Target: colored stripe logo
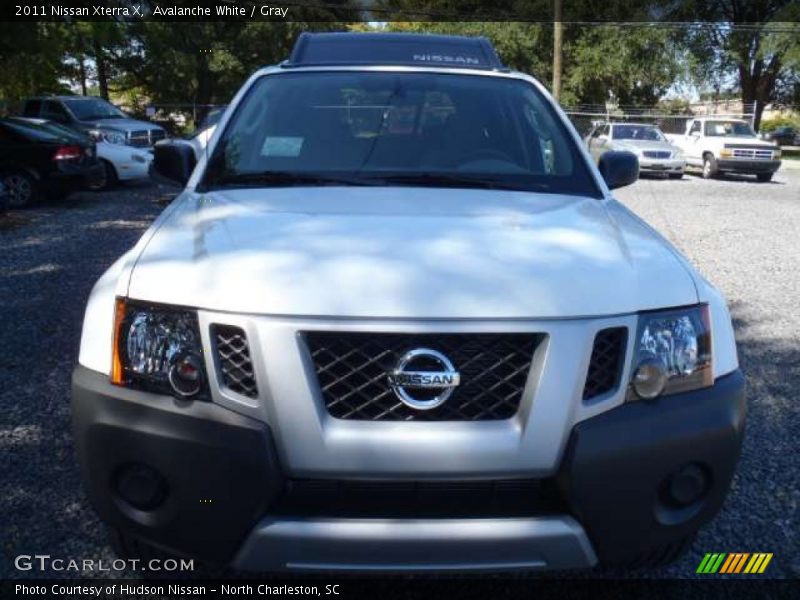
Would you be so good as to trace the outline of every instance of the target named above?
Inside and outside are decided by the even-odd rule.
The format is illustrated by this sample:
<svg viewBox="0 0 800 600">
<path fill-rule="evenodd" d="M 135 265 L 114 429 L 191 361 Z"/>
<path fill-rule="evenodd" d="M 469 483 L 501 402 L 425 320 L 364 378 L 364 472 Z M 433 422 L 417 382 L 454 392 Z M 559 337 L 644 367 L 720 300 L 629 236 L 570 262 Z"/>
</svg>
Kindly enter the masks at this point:
<svg viewBox="0 0 800 600">
<path fill-rule="evenodd" d="M 773 556 L 773 553 L 706 553 L 696 571 L 699 574 L 759 574 L 764 573 Z"/>
</svg>

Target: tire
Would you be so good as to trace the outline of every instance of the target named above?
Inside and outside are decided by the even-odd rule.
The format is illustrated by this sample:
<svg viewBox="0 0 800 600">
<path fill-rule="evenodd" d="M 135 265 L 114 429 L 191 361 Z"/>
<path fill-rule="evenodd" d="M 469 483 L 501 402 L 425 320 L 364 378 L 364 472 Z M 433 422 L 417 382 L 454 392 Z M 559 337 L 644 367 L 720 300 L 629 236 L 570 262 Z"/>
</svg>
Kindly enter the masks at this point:
<svg viewBox="0 0 800 600">
<path fill-rule="evenodd" d="M 759 182 L 765 183 L 771 181 L 773 177 L 773 173 L 760 173 L 756 175 Z"/>
<path fill-rule="evenodd" d="M 709 179 L 716 178 L 719 173 L 718 169 L 717 162 L 713 155 L 709 154 L 705 154 L 703 158 L 702 177 L 705 179 Z"/>
<path fill-rule="evenodd" d="M 99 191 L 111 189 L 118 184 L 118 177 L 115 168 L 111 163 L 105 160 L 101 160 L 104 168 L 103 177 L 93 185 L 88 186 L 89 191 Z"/>
<path fill-rule="evenodd" d="M 668 174 L 668 178 L 675 180 L 679 180 L 683 178 L 684 174 L 683 172 L 679 173 L 672 173 Z"/>
<path fill-rule="evenodd" d="M 8 208 L 24 208 L 33 205 L 40 199 L 40 193 L 38 183 L 30 174 L 23 172 L 12 172 L 2 176 L 2 181 L 7 191 L 8 201 Z"/>
</svg>

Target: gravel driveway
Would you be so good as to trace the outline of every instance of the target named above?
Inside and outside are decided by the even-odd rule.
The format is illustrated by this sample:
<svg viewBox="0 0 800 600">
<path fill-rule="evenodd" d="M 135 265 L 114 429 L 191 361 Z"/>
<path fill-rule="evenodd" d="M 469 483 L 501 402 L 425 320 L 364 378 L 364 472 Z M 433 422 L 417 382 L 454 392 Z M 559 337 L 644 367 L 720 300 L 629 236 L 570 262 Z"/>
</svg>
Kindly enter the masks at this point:
<svg viewBox="0 0 800 600">
<path fill-rule="evenodd" d="M 69 429 L 69 385 L 71 370 L 76 361 L 84 305 L 92 285 L 106 267 L 134 243 L 162 207 L 156 203 L 157 189 L 142 183 L 111 192 L 74 195 L 69 201 L 0 217 L 0 304 L 3 308 L 0 335 L 0 469 L 0 578 L 28 575 L 14 571 L 13 558 L 19 554 L 49 554 L 54 557 L 112 559 L 105 532 L 88 505 L 78 477 Z M 734 486 L 721 515 L 701 532 L 691 552 L 677 563 L 657 570 L 613 574 L 640 577 L 690 577 L 705 552 L 775 552 L 768 573 L 775 578 L 800 576 L 797 518 L 800 487 L 797 452 L 800 375 L 800 240 L 800 170 L 783 170 L 770 185 L 743 180 L 705 181 L 689 175 L 683 181 L 643 180 L 619 192 L 618 197 L 668 237 L 726 294 L 733 311 L 741 360 L 749 385 L 749 420 L 743 454 Z"/>
</svg>

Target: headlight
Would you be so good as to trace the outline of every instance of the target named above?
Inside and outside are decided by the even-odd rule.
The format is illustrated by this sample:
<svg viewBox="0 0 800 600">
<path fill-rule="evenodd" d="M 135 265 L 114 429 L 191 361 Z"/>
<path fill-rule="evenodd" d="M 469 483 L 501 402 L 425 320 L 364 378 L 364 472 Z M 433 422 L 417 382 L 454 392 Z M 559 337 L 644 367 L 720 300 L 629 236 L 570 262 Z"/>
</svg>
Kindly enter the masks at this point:
<svg viewBox="0 0 800 600">
<path fill-rule="evenodd" d="M 731 157 L 734 155 L 733 150 L 729 149 L 721 149 L 719 153 L 721 157 Z"/>
<path fill-rule="evenodd" d="M 634 356 L 634 366 L 631 379 L 629 399 L 651 399 L 661 396 L 703 388 L 713 384 L 709 309 L 706 305 L 660 312 L 640 314 Z"/>
<path fill-rule="evenodd" d="M 114 352 L 111 382 L 156 393 L 171 394 L 181 397 L 205 397 L 207 393 L 202 347 L 196 313 L 184 309 L 127 302 L 123 299 L 117 299 Z"/>
<path fill-rule="evenodd" d="M 684 157 L 684 153 L 682 149 L 676 146 L 672 146 L 672 157 L 675 158 L 682 158 Z"/>
<path fill-rule="evenodd" d="M 773 150 L 773 158 L 776 159 L 781 158 L 781 155 L 782 153 L 780 148 L 777 148 Z"/>
<path fill-rule="evenodd" d="M 124 133 L 115 130 L 103 129 L 95 129 L 89 131 L 89 135 L 96 141 L 104 141 L 112 144 L 125 145 L 127 141 Z"/>
</svg>

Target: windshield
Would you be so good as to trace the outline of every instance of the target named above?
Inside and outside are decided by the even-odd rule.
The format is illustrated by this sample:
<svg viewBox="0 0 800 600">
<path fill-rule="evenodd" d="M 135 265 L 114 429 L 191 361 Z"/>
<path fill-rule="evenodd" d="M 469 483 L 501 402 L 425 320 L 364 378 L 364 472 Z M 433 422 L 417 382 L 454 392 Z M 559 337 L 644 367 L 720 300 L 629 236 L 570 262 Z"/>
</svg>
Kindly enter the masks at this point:
<svg viewBox="0 0 800 600">
<path fill-rule="evenodd" d="M 645 125 L 623 124 L 614 124 L 612 132 L 612 138 L 616 140 L 657 141 L 662 142 L 667 140 L 657 127 Z"/>
<path fill-rule="evenodd" d="M 111 103 L 99 98 L 88 99 L 64 100 L 64 103 L 78 120 L 94 120 L 107 119 L 126 118 L 125 114 Z"/>
<path fill-rule="evenodd" d="M 430 73 L 358 72 L 307 72 L 268 75 L 256 82 L 236 110 L 212 156 L 201 185 L 211 187 L 282 185 L 418 185 L 462 187 L 484 187 L 601 196 L 578 148 L 546 99 L 531 84 L 515 79 L 483 76 Z"/>
<path fill-rule="evenodd" d="M 719 137 L 756 137 L 756 134 L 748 123 L 740 121 L 726 120 L 708 121 L 705 124 L 705 135 Z"/>
</svg>

